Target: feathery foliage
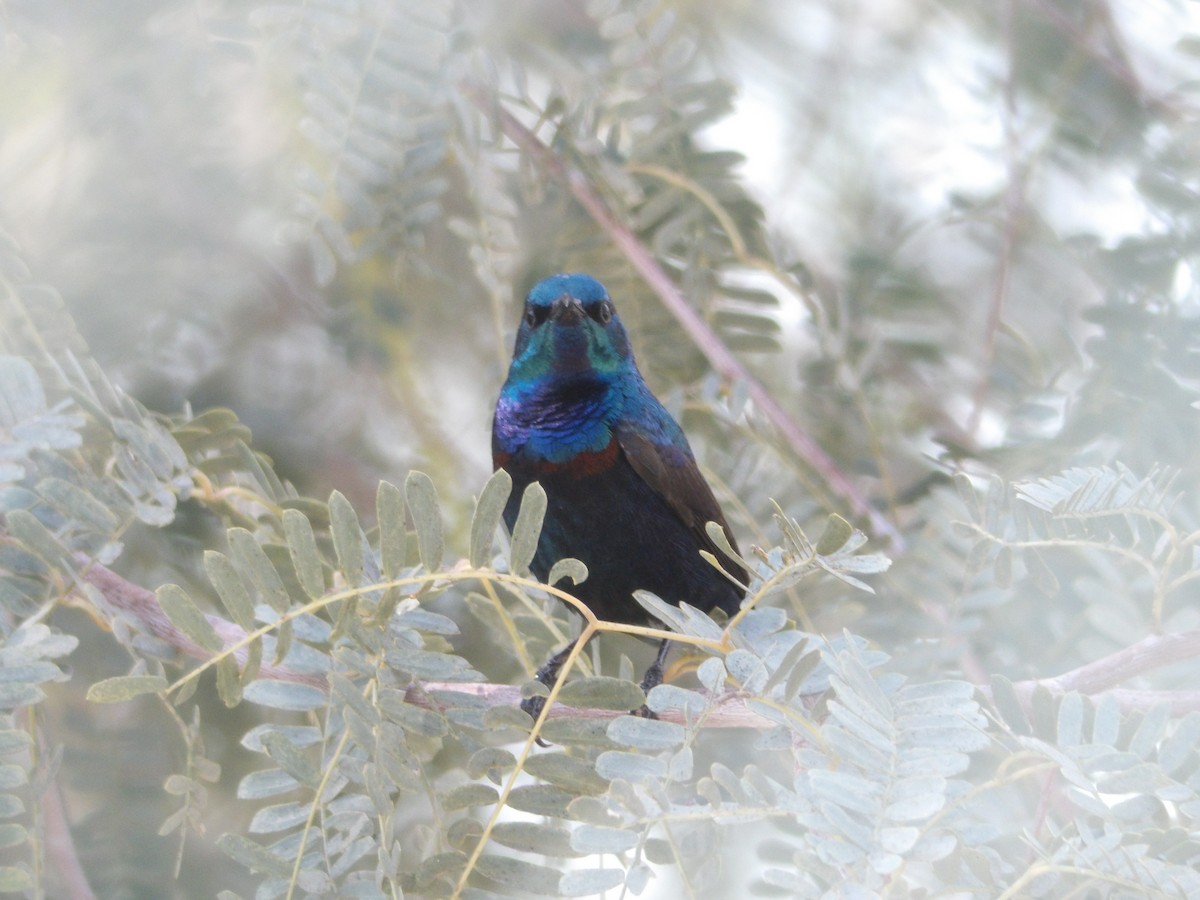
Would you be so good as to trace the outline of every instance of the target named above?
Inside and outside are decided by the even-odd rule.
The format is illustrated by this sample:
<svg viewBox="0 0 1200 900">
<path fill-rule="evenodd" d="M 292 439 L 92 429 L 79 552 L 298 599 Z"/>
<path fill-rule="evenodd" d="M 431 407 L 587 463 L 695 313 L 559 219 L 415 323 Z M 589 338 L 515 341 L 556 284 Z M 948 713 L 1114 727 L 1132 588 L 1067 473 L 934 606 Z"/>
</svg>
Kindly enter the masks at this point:
<svg viewBox="0 0 1200 900">
<path fill-rule="evenodd" d="M 908 896 L 1195 896 L 1200 894 L 1200 657 L 1197 338 L 1196 17 L 1176 4 L 1029 2 L 747 8 L 634 0 L 488 5 L 323 0 L 262 6 L 5 12 L 0 111 L 10 125 L 0 166 L 0 892 L 31 896 Z M 583 619 L 584 635 L 536 723 L 518 708 L 539 662 L 576 633 L 569 589 L 540 586 L 528 573 L 548 500 L 531 485 L 511 536 L 498 529 L 512 481 L 487 469 L 486 421 L 507 361 L 521 293 L 539 276 L 572 269 L 596 274 L 617 298 L 647 377 L 684 425 L 745 553 L 749 600 L 729 619 L 639 593 L 653 628 Z M 636 680 L 652 636 L 677 643 L 667 682 L 644 695 Z M 560 560 L 549 580 L 587 578 L 579 560 Z"/>
</svg>

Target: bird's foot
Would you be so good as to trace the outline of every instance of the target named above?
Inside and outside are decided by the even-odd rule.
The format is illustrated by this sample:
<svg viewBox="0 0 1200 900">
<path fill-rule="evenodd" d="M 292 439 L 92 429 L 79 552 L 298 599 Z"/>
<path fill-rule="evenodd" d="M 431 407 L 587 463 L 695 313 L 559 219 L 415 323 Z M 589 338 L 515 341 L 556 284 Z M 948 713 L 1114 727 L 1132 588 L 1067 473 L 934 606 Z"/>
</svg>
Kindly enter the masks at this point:
<svg viewBox="0 0 1200 900">
<path fill-rule="evenodd" d="M 557 680 L 562 667 L 577 641 L 573 641 L 549 659 L 535 674 L 535 680 L 547 688 L 551 687 Z M 520 709 L 528 714 L 535 723 L 546 705 L 546 697 L 538 694 L 526 698 L 520 702 Z M 551 746 L 539 736 L 536 739 L 539 746 L 546 747 Z"/>
<path fill-rule="evenodd" d="M 536 721 L 545 705 L 546 697 L 539 695 L 535 695 L 524 699 L 520 703 L 520 709 Z"/>
<path fill-rule="evenodd" d="M 541 714 L 546 704 L 546 697 L 539 695 L 533 695 L 522 700 L 520 704 L 520 709 L 529 715 L 535 723 Z M 542 747 L 547 747 L 551 745 L 538 736 L 536 739 L 537 744 Z"/>
<path fill-rule="evenodd" d="M 662 661 L 665 657 L 665 653 L 660 651 L 658 659 L 647 670 L 640 685 L 644 694 L 648 696 L 651 690 L 663 682 L 664 673 Z M 640 708 L 630 711 L 632 715 L 649 719 L 655 719 L 659 717 L 644 703 Z"/>
</svg>

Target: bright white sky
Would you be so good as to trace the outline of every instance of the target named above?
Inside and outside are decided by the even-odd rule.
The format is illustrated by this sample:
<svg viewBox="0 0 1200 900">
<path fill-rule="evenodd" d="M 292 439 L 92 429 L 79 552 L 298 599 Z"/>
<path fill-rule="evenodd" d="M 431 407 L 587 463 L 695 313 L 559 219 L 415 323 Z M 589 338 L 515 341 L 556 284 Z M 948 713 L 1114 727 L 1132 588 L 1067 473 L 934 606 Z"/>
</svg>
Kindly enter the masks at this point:
<svg viewBox="0 0 1200 900">
<path fill-rule="evenodd" d="M 942 207 L 952 193 L 975 195 L 996 190 L 1006 178 L 997 149 L 1003 146 L 1002 99 L 992 84 L 1003 77 L 1004 61 L 993 48 L 982 46 L 955 18 L 934 17 L 925 32 L 927 71 L 895 74 L 879 87 L 858 126 L 872 129 L 880 166 L 886 169 L 889 179 L 916 189 L 911 199 L 922 205 Z M 780 110 L 779 93 L 769 77 L 749 65 L 735 113 L 709 130 L 714 145 L 741 151 L 747 158 L 742 170 L 751 189 L 765 202 L 773 226 L 785 234 L 806 236 L 805 256 L 831 263 L 827 211 L 821 209 L 819 185 L 799 181 L 788 148 L 792 139 Z M 1129 39 L 1124 49 L 1141 83 L 1154 95 L 1169 97 L 1192 79 L 1192 90 L 1200 89 L 1200 2 L 1188 0 L 1119 0 L 1110 5 L 1119 30 Z M 1130 171 L 1114 168 L 1101 178 L 1091 178 L 1086 186 L 1054 177 L 1037 184 L 1038 191 L 1053 201 L 1043 204 L 1058 219 L 1050 223 L 1063 232 L 1080 231 L 1085 224 L 1107 242 L 1154 225 L 1147 218 Z M 867 33 L 852 50 L 851 66 L 873 67 L 870 53 L 879 51 L 864 20 L 874 20 L 884 32 L 891 17 L 913 15 L 912 3 L 871 4 L 847 15 L 858 18 L 853 27 Z M 818 46 L 830 23 L 802 6 L 793 24 L 797 49 Z M 1028 112 L 1018 107 L 1018 129 L 1022 150 L 1036 152 L 1045 123 L 1020 117 Z M 1190 53 L 1183 49 L 1188 41 L 1195 45 Z"/>
</svg>

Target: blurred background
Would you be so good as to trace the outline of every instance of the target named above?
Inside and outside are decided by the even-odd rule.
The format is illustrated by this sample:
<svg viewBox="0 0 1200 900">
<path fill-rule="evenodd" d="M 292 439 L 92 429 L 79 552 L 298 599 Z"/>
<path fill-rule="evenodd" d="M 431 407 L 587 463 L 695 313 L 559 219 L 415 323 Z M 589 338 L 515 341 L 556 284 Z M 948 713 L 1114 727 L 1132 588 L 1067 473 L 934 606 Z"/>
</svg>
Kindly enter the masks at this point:
<svg viewBox="0 0 1200 900">
<path fill-rule="evenodd" d="M 678 282 L 692 307 L 901 537 L 871 534 L 897 561 L 871 603 L 816 585 L 793 608 L 802 627 L 833 633 L 846 626 L 877 640 L 912 674 L 1041 676 L 1063 671 L 1165 624 L 1145 599 L 1145 574 L 1051 555 L 996 577 L 952 526 L 968 516 L 949 478 L 1035 480 L 1078 466 L 1126 466 L 1136 479 L 1171 467 L 1179 527 L 1196 527 L 1200 202 L 1200 5 L 1182 0 L 808 0 L 793 3 L 437 2 L 322 0 L 292 6 L 173 0 L 103 4 L 21 0 L 0 5 L 0 221 L 32 278 L 60 294 L 93 356 L 115 382 L 151 408 L 173 415 L 229 406 L 302 495 L 341 490 L 368 519 L 378 481 L 421 468 L 437 483 L 452 547 L 462 554 L 474 498 L 490 472 L 489 422 L 526 289 L 553 271 L 591 271 L 610 287 L 649 382 L 683 421 L 744 546 L 775 544 L 771 500 L 806 526 L 835 511 L 871 529 L 807 456 L 746 400 L 745 385 L 715 376 L 704 356 L 554 173 L 500 134 L 499 106 L 577 170 Z M 127 829 L 79 828 L 86 853 L 126 860 L 103 896 L 159 896 L 171 861 L 153 849 L 172 749 L 131 773 L 116 752 L 102 765 L 80 765 L 80 746 L 155 746 L 154 724 L 67 709 L 62 723 L 67 765 L 99 816 L 118 802 L 148 807 Z M 150 587 L 196 568 L 148 538 L 121 561 L 128 576 Z M 198 897 L 230 884 L 204 868 L 202 851 L 177 890 Z M 211 523 L 184 507 L 176 527 L 200 548 L 214 541 Z M 1167 604 L 1167 628 L 1195 627 L 1191 586 Z M 109 675 L 103 649 L 83 649 L 73 663 Z"/>
</svg>

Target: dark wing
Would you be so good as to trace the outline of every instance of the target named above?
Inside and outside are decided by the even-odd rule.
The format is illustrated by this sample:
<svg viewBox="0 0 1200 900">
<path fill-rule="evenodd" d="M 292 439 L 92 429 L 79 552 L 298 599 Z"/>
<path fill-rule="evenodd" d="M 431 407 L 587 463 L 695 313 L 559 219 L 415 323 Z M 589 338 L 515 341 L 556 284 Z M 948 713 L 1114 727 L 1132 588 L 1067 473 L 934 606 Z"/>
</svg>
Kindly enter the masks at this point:
<svg viewBox="0 0 1200 900">
<path fill-rule="evenodd" d="M 631 428 L 618 426 L 615 431 L 618 443 L 635 472 L 664 500 L 696 538 L 699 548 L 712 552 L 731 575 L 743 582 L 747 579 L 744 569 L 719 549 L 707 535 L 705 526 L 708 521 L 718 522 L 734 550 L 740 552 L 720 507 L 694 460 L 680 452 L 678 462 L 669 458 L 667 450 Z"/>
</svg>

